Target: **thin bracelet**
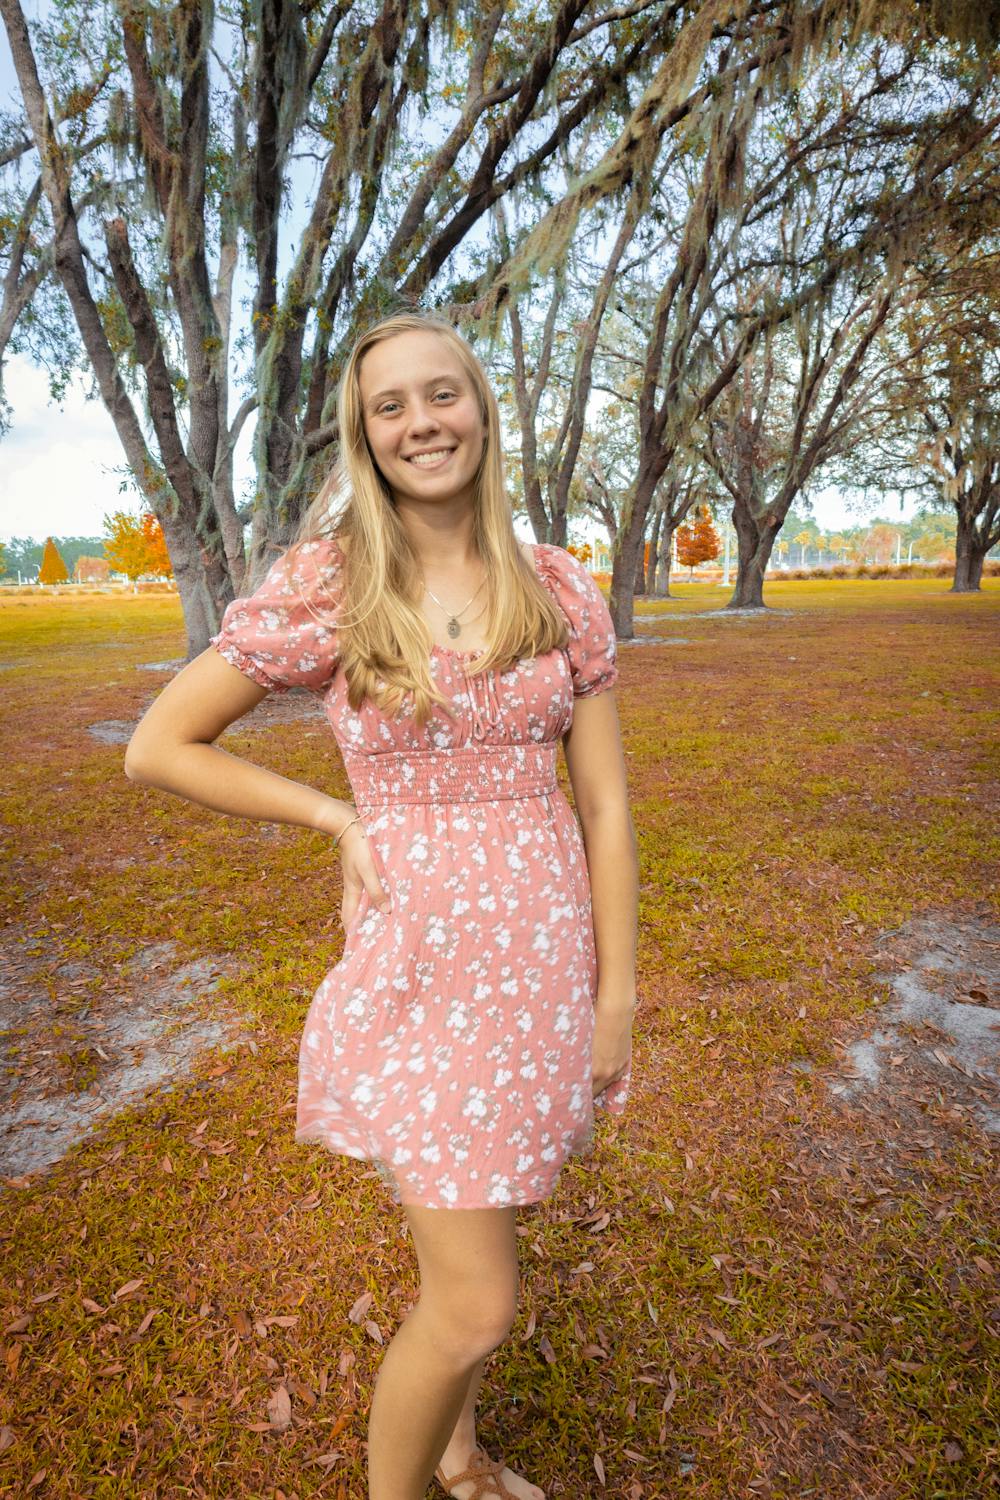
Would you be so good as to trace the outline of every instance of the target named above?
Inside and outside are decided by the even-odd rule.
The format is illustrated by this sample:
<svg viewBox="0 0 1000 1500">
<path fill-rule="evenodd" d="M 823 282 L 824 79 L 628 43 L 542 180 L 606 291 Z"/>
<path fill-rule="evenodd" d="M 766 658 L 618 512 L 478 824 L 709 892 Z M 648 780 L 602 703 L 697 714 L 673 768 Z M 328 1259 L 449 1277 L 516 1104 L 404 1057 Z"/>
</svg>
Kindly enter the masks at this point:
<svg viewBox="0 0 1000 1500">
<path fill-rule="evenodd" d="M 360 821 L 362 815 L 359 813 L 342 829 L 340 834 L 335 836 L 333 842 L 335 848 L 338 847 L 343 835 L 355 822 Z"/>
</svg>

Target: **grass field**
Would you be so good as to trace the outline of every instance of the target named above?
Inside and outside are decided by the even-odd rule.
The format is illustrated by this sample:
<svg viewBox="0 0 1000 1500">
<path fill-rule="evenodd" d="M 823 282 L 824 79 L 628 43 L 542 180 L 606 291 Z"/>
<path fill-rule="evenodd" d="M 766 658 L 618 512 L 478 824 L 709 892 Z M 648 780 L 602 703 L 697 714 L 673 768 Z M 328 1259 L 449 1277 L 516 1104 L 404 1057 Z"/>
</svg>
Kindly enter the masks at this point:
<svg viewBox="0 0 1000 1500">
<path fill-rule="evenodd" d="M 619 702 L 641 861 L 640 962 L 632 1099 L 621 1121 L 603 1123 L 592 1160 L 568 1164 L 551 1201 L 519 1211 L 523 1296 L 513 1338 L 492 1356 L 482 1391 L 480 1439 L 555 1498 L 734 1500 L 734 1496 L 985 1500 L 998 1481 L 998 1146 L 969 1109 L 968 1080 L 943 1063 L 937 1077 L 900 1067 L 898 1088 L 844 1097 L 829 1087 L 883 997 L 874 941 L 920 913 L 998 919 L 997 655 L 1000 579 L 965 597 L 936 580 L 769 583 L 763 617 L 713 615 L 730 591 L 681 583 L 670 601 L 639 605 L 636 630 L 668 639 L 620 645 Z M 142 668 L 185 650 L 176 598 L 0 596 L 6 769 L 3 803 L 6 955 L 40 967 L 40 1007 L 4 1036 L 9 1089 L 39 1093 L 99 1090 L 106 1061 L 93 1054 L 82 1019 L 117 1003 L 124 963 L 150 945 L 171 942 L 177 961 L 222 955 L 230 969 L 207 1004 L 245 1016 L 239 1044 L 206 1052 L 170 1093 L 123 1112 L 47 1170 L 0 1186 L 6 1378 L 0 1422 L 0 1494 L 16 1496 L 355 1500 L 363 1495 L 367 1402 L 382 1349 L 417 1294 L 416 1262 L 402 1218 L 367 1165 L 292 1142 L 296 1057 L 307 1000 L 340 951 L 338 856 L 317 833 L 221 817 L 124 778 L 124 743 L 99 743 L 87 726 L 134 722 L 168 676 Z M 269 702 L 222 737 L 226 748 L 344 797 L 350 792 L 332 735 L 291 696 Z"/>
</svg>

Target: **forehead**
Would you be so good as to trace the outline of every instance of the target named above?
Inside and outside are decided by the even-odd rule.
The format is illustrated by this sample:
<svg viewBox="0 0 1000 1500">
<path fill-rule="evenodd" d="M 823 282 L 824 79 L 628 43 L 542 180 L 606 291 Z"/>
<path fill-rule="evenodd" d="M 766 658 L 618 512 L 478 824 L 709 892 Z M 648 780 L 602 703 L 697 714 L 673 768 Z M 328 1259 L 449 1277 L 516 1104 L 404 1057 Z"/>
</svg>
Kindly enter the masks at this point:
<svg viewBox="0 0 1000 1500">
<path fill-rule="evenodd" d="M 366 397 L 385 386 L 418 385 L 441 374 L 460 379 L 463 369 L 458 354 L 444 337 L 431 331 L 409 330 L 380 341 L 366 351 L 359 364 L 359 384 L 362 396 Z"/>
</svg>

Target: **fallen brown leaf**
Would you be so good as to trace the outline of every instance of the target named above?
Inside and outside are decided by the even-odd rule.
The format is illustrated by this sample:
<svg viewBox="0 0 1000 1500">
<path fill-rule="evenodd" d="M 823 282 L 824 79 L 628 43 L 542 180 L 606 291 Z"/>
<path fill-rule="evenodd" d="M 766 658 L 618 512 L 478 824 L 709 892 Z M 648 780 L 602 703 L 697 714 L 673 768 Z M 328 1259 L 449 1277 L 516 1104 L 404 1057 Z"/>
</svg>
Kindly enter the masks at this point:
<svg viewBox="0 0 1000 1500">
<path fill-rule="evenodd" d="M 548 1337 L 543 1333 L 540 1337 L 538 1343 L 539 1350 L 548 1364 L 553 1364 L 557 1361 L 555 1351 Z"/>
<path fill-rule="evenodd" d="M 285 1384 L 280 1384 L 273 1392 L 267 1406 L 271 1427 L 277 1430 L 285 1430 L 291 1422 L 291 1399 Z"/>
<path fill-rule="evenodd" d="M 133 1335 L 134 1339 L 142 1336 L 149 1328 L 154 1318 L 162 1309 L 154 1307 L 149 1309 L 138 1326 Z"/>
</svg>

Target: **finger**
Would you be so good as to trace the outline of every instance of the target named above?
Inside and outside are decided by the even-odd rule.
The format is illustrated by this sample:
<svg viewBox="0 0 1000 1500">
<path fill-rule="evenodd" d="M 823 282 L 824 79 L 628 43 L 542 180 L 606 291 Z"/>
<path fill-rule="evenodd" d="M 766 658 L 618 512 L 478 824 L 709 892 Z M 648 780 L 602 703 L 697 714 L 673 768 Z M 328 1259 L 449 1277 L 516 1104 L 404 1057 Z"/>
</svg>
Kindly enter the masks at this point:
<svg viewBox="0 0 1000 1500">
<path fill-rule="evenodd" d="M 362 888 L 360 895 L 345 897 L 341 907 L 342 922 L 345 928 L 349 927 L 358 915 L 365 892 Z"/>
</svg>

